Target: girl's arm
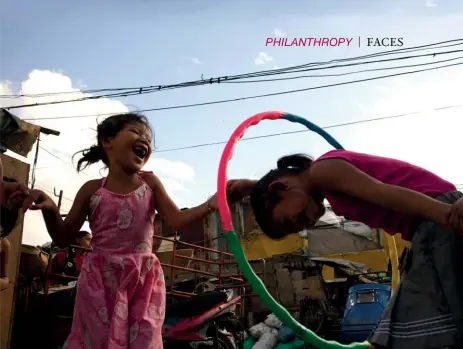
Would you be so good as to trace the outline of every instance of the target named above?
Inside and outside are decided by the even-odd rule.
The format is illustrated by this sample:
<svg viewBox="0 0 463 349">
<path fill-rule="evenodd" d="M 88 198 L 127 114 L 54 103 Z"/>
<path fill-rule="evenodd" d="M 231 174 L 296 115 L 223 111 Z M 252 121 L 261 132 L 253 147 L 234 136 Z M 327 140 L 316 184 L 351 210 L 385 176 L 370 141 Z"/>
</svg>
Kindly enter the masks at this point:
<svg viewBox="0 0 463 349">
<path fill-rule="evenodd" d="M 84 184 L 78 192 L 74 200 L 71 209 L 63 221 L 58 208 L 52 199 L 42 191 L 33 190 L 30 195 L 25 201 L 24 205 L 25 209 L 41 210 L 46 224 L 47 229 L 53 241 L 58 247 L 62 248 L 74 243 L 77 235 L 85 220 L 88 215 L 89 201 L 92 195 L 97 191 L 101 184 L 101 180 L 91 180 Z"/>
<path fill-rule="evenodd" d="M 249 196 L 253 188 L 258 181 L 249 179 L 238 179 L 236 180 L 231 180 L 228 182 L 227 193 L 229 203 L 233 203 L 245 197 Z"/>
<path fill-rule="evenodd" d="M 337 191 L 345 193 L 371 203 L 396 211 L 434 221 L 443 224 L 447 224 L 449 216 L 451 205 L 443 203 L 418 192 L 404 188 L 380 182 L 363 172 L 344 160 L 336 159 L 328 159 L 314 164 L 310 172 L 314 187 L 323 190 Z"/>
<path fill-rule="evenodd" d="M 199 206 L 183 211 L 180 210 L 169 196 L 158 177 L 149 172 L 142 173 L 143 178 L 151 188 L 153 191 L 154 197 L 156 204 L 156 208 L 160 215 L 173 230 L 180 230 L 191 222 L 206 217 L 212 210 L 207 201 Z"/>
<path fill-rule="evenodd" d="M 0 271 L 0 291 L 5 289 L 8 285 L 9 284 L 8 271 L 9 260 L 10 250 L 11 248 L 8 239 L 5 238 L 1 240 L 2 247 L 1 245 L 1 249 Z"/>
</svg>

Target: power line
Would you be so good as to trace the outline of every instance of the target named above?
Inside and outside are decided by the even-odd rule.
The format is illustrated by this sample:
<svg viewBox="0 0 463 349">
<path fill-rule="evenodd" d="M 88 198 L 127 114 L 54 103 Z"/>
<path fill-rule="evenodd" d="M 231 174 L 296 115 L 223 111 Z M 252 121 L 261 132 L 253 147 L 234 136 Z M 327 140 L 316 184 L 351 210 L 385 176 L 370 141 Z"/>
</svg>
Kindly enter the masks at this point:
<svg viewBox="0 0 463 349">
<path fill-rule="evenodd" d="M 263 71 L 262 74 L 255 74 L 244 77 L 247 79 L 253 77 L 271 76 L 276 75 L 292 73 L 297 73 L 309 71 L 326 70 L 326 69 L 341 68 L 356 66 L 360 65 L 380 63 L 385 63 L 403 60 L 413 59 L 427 57 L 434 57 L 438 55 L 442 55 L 458 53 L 463 52 L 463 50 L 452 50 L 454 51 L 435 52 L 419 55 L 385 59 L 372 61 L 350 63 L 348 64 L 342 64 L 331 66 L 323 66 L 326 64 L 318 63 L 313 65 L 309 63 L 307 67 L 295 69 L 295 67 L 280 69 L 278 70 L 284 70 L 291 69 L 290 71 L 286 71 L 273 73 L 273 70 Z M 238 77 L 226 77 L 228 78 L 220 83 L 231 83 L 231 80 L 243 79 L 243 77 Z"/>
<path fill-rule="evenodd" d="M 6 107 L 6 109 L 12 109 L 50 105 L 93 100 L 104 98 L 108 98 L 127 97 L 137 95 L 148 94 L 166 90 L 211 84 L 217 83 L 217 84 L 254 77 L 276 75 L 309 71 L 330 69 L 343 67 L 347 67 L 367 64 L 391 62 L 392 61 L 411 59 L 448 54 L 461 53 L 463 50 L 452 50 L 454 51 L 438 52 L 434 52 L 420 55 L 392 58 L 382 60 L 362 62 L 358 62 L 341 65 L 331 66 L 325 67 L 327 66 L 294 70 L 295 67 L 267 71 L 260 74 L 246 74 L 239 76 L 226 76 L 208 80 L 200 80 L 170 85 L 150 87 L 146 88 L 140 87 L 134 90 L 101 95 L 89 96 L 74 99 L 53 101 L 40 103 L 34 103 L 18 105 Z M 251 81 L 248 83 L 252 83 L 256 81 Z M 432 62 L 436 64 L 440 62 Z"/>
<path fill-rule="evenodd" d="M 454 63 L 436 67 L 426 68 L 417 70 L 398 73 L 362 79 L 348 81 L 336 83 L 305 88 L 279 92 L 242 97 L 206 102 L 200 103 L 186 104 L 174 106 L 145 109 L 136 111 L 140 113 L 158 111 L 196 107 L 219 104 L 235 102 L 254 99 L 277 96 L 320 89 L 341 86 L 358 83 L 372 81 L 387 78 L 412 74 L 429 71 L 461 65 L 462 63 Z M 46 120 L 68 119 L 75 118 L 92 117 L 99 116 L 112 115 L 115 113 L 103 113 L 101 114 L 96 114 L 80 115 L 70 116 L 54 117 L 34 118 L 24 119 L 25 121 Z"/>
<path fill-rule="evenodd" d="M 39 148 L 46 152 L 50 155 L 57 159 L 65 164 L 74 168 L 72 164 L 73 163 L 70 163 L 61 158 L 47 149 L 41 146 L 39 146 Z M 81 171 L 80 173 L 81 173 L 87 176 L 92 179 L 94 179 L 95 178 L 85 172 Z"/>
<path fill-rule="evenodd" d="M 336 128 L 366 123 L 387 120 L 408 116 L 415 115 L 423 113 L 423 111 L 417 111 L 381 117 L 367 119 L 330 125 L 321 128 L 326 129 Z M 227 143 L 229 141 L 221 141 L 217 142 L 205 143 L 182 147 L 166 149 L 162 150 L 155 150 L 153 153 L 171 152 L 196 148 L 212 146 L 217 145 L 222 145 Z M 259 136 L 247 137 L 241 139 L 238 141 L 247 141 L 280 136 L 299 133 L 312 132 L 307 129 L 302 129 L 304 130 L 291 131 L 268 134 Z M 457 108 L 462 108 L 463 104 L 459 105 L 444 106 L 432 109 L 429 111 L 439 111 Z"/>
<path fill-rule="evenodd" d="M 284 68 L 260 71 L 251 73 L 241 74 L 216 78 L 204 79 L 172 85 L 165 85 L 118 88 L 108 88 L 88 90 L 69 91 L 49 93 L 14 95 L 0 95 L 0 98 L 42 97 L 47 96 L 51 96 L 63 94 L 84 93 L 91 93 L 123 91 L 139 93 L 147 89 L 153 89 L 158 90 L 175 86 L 184 87 L 192 86 L 198 83 L 204 84 L 208 84 L 216 82 L 224 82 L 224 80 L 248 78 L 252 77 L 273 75 L 274 74 L 283 74 L 295 72 L 294 70 L 317 66 L 321 66 L 338 63 L 353 61 L 370 58 L 394 55 L 427 50 L 432 48 L 439 49 L 457 46 L 463 44 L 463 39 L 461 38 L 407 48 L 403 48 L 379 52 L 377 53 L 327 61 L 323 62 L 316 62 Z M 399 59 L 417 58 L 422 56 L 413 56 L 411 57 L 403 57 Z M 363 62 L 357 64 L 385 62 L 384 61 Z M 431 53 L 423 56 L 433 56 L 436 53 Z M 451 53 L 453 52 L 443 52 L 439 54 Z M 335 67 L 343 67 L 342 65 Z"/>
<path fill-rule="evenodd" d="M 252 83 L 271 82 L 293 80 L 307 78 L 335 77 L 344 76 L 363 73 L 401 69 L 418 67 L 423 66 L 432 65 L 458 60 L 463 58 L 463 56 L 459 56 L 454 58 L 443 60 L 436 62 L 431 62 L 400 66 L 390 67 L 377 68 L 371 69 L 358 70 L 350 72 L 331 74 L 302 75 L 291 77 L 278 78 L 266 79 L 260 79 L 240 81 L 225 81 L 222 83 L 231 84 L 241 84 Z"/>
<path fill-rule="evenodd" d="M 416 111 L 405 113 L 373 118 L 360 120 L 336 124 L 321 127 L 324 129 L 329 129 L 367 123 L 372 122 L 381 121 L 405 117 L 408 116 L 416 115 L 426 112 L 424 111 Z M 214 142 L 198 144 L 188 146 L 173 148 L 156 150 L 152 153 L 158 153 L 178 151 L 191 149 L 226 144 L 228 141 L 217 141 L 219 142 Z M 280 136 L 294 134 L 309 132 L 310 131 L 306 129 L 301 130 L 282 132 L 250 137 L 241 138 L 239 141 L 247 141 L 260 139 Z M 463 103 L 458 105 L 452 105 L 439 107 L 428 110 L 430 111 L 440 111 L 459 108 L 463 108 Z M 64 163 L 70 165 L 69 163 L 62 159 L 57 156 L 47 149 L 40 146 L 40 148 Z M 459 185 L 457 186 L 463 186 L 463 184 Z"/>
</svg>

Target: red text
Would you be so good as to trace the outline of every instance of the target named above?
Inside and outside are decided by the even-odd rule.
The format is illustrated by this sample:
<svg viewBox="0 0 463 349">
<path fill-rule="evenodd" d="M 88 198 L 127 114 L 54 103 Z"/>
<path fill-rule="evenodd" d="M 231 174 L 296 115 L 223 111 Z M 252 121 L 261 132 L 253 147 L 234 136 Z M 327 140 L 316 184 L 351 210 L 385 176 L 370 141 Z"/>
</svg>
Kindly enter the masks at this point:
<svg viewBox="0 0 463 349">
<path fill-rule="evenodd" d="M 315 38 L 311 37 L 301 38 L 290 38 L 282 37 L 284 38 L 276 37 L 267 37 L 266 40 L 266 46 L 270 46 L 297 47 L 304 46 L 302 47 L 325 46 L 331 47 L 344 46 L 350 46 L 354 38 L 339 38 L 335 37 L 327 38 Z"/>
</svg>

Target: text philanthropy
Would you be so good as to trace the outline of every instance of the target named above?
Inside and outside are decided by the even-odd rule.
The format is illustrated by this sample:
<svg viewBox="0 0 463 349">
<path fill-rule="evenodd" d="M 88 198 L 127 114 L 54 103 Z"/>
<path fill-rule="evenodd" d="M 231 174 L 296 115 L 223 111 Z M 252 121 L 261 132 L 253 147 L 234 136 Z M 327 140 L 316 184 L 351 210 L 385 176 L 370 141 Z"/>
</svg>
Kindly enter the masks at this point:
<svg viewBox="0 0 463 349">
<path fill-rule="evenodd" d="M 292 47 L 304 47 L 323 46 L 334 47 L 345 46 L 350 47 L 354 38 L 332 37 L 317 38 L 311 37 L 295 37 L 295 38 L 277 37 L 273 38 L 269 36 L 266 40 L 266 46 Z"/>
</svg>

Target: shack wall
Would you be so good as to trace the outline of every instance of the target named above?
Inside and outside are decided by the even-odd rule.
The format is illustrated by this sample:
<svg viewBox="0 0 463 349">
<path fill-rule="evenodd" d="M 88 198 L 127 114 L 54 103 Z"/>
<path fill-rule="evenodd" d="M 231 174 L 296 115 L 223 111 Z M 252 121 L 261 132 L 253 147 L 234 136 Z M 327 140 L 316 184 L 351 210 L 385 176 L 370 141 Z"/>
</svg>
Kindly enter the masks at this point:
<svg viewBox="0 0 463 349">
<path fill-rule="evenodd" d="M 7 349 L 9 346 L 13 321 L 15 297 L 16 293 L 16 282 L 19 271 L 19 265 L 23 228 L 23 214 L 21 213 L 18 219 L 17 225 L 8 237 L 11 247 L 11 252 L 9 262 L 8 272 L 9 278 L 15 284 L 10 284 L 6 290 L 0 292 L 0 349 Z M 14 178 L 20 183 L 27 185 L 29 173 L 29 165 L 11 157 L 2 154 L 0 155 L 3 165 L 4 176 Z"/>
</svg>

